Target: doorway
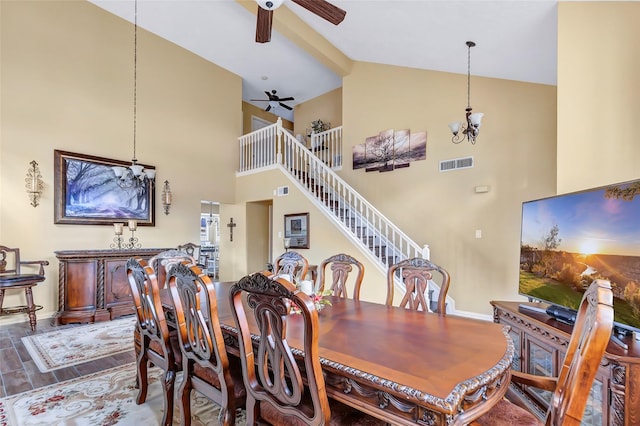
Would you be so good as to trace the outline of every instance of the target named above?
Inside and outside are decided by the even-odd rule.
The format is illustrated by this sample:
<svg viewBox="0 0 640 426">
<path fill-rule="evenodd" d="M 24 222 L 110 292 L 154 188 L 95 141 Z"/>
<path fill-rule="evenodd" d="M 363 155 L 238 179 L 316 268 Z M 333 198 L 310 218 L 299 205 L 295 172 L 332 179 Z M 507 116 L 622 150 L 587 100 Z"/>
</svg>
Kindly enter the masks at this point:
<svg viewBox="0 0 640 426">
<path fill-rule="evenodd" d="M 197 259 L 198 263 L 204 265 L 203 272 L 209 276 L 215 281 L 219 279 L 219 267 L 220 227 L 219 204 L 218 202 L 202 200 L 201 203 L 200 226 L 200 259 Z"/>
<path fill-rule="evenodd" d="M 247 270 L 250 272 L 262 271 L 267 269 L 273 258 L 272 247 L 272 210 L 273 204 L 272 200 L 253 201 L 246 203 L 247 227 L 247 234 L 249 237 L 247 247 Z"/>
</svg>

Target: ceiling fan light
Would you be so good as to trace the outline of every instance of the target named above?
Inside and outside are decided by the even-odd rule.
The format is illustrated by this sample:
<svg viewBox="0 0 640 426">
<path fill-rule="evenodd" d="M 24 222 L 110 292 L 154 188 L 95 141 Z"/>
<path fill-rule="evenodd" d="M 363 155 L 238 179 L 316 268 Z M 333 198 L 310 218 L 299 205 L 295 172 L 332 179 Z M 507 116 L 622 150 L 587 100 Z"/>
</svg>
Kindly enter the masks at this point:
<svg viewBox="0 0 640 426">
<path fill-rule="evenodd" d="M 284 0 L 256 0 L 256 1 L 261 8 L 267 10 L 274 10 L 281 6 Z"/>
</svg>

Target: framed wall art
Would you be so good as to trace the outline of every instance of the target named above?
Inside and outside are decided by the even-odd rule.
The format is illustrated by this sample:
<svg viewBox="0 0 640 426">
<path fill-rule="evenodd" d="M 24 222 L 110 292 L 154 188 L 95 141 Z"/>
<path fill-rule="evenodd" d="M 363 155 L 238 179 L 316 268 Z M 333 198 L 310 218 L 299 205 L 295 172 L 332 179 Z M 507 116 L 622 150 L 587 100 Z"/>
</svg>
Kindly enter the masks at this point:
<svg viewBox="0 0 640 426">
<path fill-rule="evenodd" d="M 309 213 L 298 213 L 296 214 L 290 214 L 284 215 L 285 225 L 285 233 L 284 238 L 289 238 L 289 248 L 292 249 L 300 248 L 305 249 L 309 249 Z"/>
<path fill-rule="evenodd" d="M 152 183 L 147 180 L 140 186 L 125 188 L 118 184 L 120 179 L 115 176 L 112 167 L 117 166 L 127 167 L 132 163 L 123 161 L 63 151 L 54 150 L 54 223 L 61 224 L 109 225 L 130 220 L 136 220 L 139 226 L 155 226 L 155 191 Z M 154 167 L 140 164 L 146 169 L 155 169 Z"/>
</svg>

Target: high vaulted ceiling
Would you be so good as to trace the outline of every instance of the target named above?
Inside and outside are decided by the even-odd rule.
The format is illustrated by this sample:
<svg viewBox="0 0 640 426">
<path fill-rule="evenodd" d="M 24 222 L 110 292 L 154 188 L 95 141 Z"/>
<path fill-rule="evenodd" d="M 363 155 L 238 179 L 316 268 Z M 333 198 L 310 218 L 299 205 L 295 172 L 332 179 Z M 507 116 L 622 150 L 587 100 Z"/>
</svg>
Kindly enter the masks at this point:
<svg viewBox="0 0 640 426">
<path fill-rule="evenodd" d="M 262 108 L 267 107 L 267 102 L 254 102 L 249 99 L 266 99 L 264 91 L 277 90 L 280 97 L 293 96 L 295 101 L 287 102 L 291 107 L 342 86 L 342 76 L 348 73 L 349 61 L 361 61 L 464 74 L 468 73 L 466 40 L 472 40 L 478 45 L 471 50 L 471 75 L 556 85 L 557 1 L 545 0 L 502 0 L 498 1 L 468 0 L 329 0 L 347 12 L 345 20 L 336 27 L 288 0 L 274 12 L 274 28 L 270 43 L 255 43 L 256 3 L 250 0 L 138 0 L 138 25 L 242 77 L 243 83 L 243 100 Z M 89 0 L 95 4 L 129 21 L 134 22 L 134 0 Z M 281 107 L 271 111 L 293 121 L 293 114 Z"/>
</svg>

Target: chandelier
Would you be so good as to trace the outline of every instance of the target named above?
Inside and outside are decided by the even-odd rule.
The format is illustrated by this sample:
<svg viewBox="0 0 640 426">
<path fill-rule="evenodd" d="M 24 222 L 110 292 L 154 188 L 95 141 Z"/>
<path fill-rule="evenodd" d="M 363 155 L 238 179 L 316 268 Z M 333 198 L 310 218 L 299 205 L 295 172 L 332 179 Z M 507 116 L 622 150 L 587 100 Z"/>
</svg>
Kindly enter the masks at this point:
<svg viewBox="0 0 640 426">
<path fill-rule="evenodd" d="M 134 64 L 133 75 L 134 79 L 133 96 L 133 156 L 131 164 L 127 167 L 117 166 L 112 167 L 113 172 L 117 178 L 116 181 L 121 188 L 126 189 L 134 188 L 141 189 L 149 185 L 153 186 L 156 171 L 153 169 L 145 169 L 144 166 L 137 164 L 136 151 L 136 136 L 137 114 L 137 21 L 137 0 L 134 3 Z"/>
<path fill-rule="evenodd" d="M 453 134 L 452 142 L 457 144 L 466 139 L 472 144 L 475 144 L 477 136 L 478 136 L 482 118 L 484 114 L 479 112 L 473 113 L 470 104 L 470 49 L 476 45 L 474 41 L 467 41 L 466 44 L 468 48 L 468 62 L 467 85 L 467 108 L 465 109 L 466 113 L 466 122 L 453 122 L 448 125 Z"/>
</svg>

